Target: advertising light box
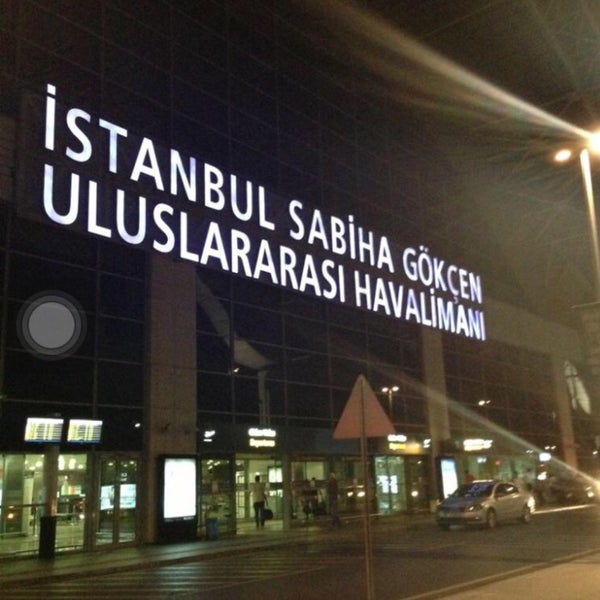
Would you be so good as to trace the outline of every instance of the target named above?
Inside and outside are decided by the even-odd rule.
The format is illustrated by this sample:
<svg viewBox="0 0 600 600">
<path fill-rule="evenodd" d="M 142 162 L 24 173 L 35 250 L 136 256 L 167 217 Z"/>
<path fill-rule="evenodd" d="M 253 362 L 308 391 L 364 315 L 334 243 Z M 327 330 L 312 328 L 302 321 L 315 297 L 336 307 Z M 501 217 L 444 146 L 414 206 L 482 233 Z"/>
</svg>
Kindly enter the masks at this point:
<svg viewBox="0 0 600 600">
<path fill-rule="evenodd" d="M 458 488 L 458 480 L 456 460 L 451 457 L 441 457 L 439 460 L 439 467 L 441 476 L 442 492 L 444 499 L 452 493 Z"/>
<path fill-rule="evenodd" d="M 176 542 L 194 538 L 196 534 L 197 512 L 197 460 L 195 456 L 174 456 L 160 456 L 159 461 L 159 485 L 161 505 L 158 516 L 158 528 L 159 536 L 162 541 L 171 541 Z"/>
</svg>

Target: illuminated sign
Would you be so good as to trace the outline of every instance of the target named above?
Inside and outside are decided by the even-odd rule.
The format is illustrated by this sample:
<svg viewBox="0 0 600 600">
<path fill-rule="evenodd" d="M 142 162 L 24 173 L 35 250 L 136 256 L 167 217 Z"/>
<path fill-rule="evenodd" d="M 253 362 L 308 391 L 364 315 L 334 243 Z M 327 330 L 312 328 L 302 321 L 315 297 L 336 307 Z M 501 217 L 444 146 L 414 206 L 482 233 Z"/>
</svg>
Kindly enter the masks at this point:
<svg viewBox="0 0 600 600">
<path fill-rule="evenodd" d="M 487 439 L 465 439 L 463 442 L 463 447 L 466 452 L 471 452 L 478 451 L 487 450 L 491 449 L 493 444 L 493 440 Z"/>
<path fill-rule="evenodd" d="M 163 488 L 163 518 L 167 520 L 188 519 L 194 518 L 197 512 L 196 499 L 196 459 L 189 457 L 170 457 L 164 459 Z"/>
<path fill-rule="evenodd" d="M 255 448 L 274 448 L 276 445 L 276 431 L 269 428 L 251 428 L 248 430 L 249 442 L 250 447 Z"/>
<path fill-rule="evenodd" d="M 101 440 L 102 424 L 104 423 L 100 420 L 78 419 L 71 419 L 69 422 L 67 432 L 67 442 L 74 443 L 99 443 Z"/>
<path fill-rule="evenodd" d="M 215 430 L 206 430 L 205 432 L 204 430 L 203 441 L 206 443 L 212 443 L 215 438 L 216 432 Z"/>
<path fill-rule="evenodd" d="M 18 185 L 18 210 L 20 214 L 108 240 L 165 254 L 197 264 L 342 304 L 480 340 L 486 339 L 481 276 L 433 255 L 427 246 L 399 248 L 393 241 L 362 223 L 352 214 L 328 214 L 297 198 L 285 199 L 270 193 L 262 186 L 174 148 L 165 148 L 148 137 L 139 138 L 124 126 L 79 107 L 68 107 L 59 101 L 59 90 L 49 83 L 45 99 L 31 94 L 23 102 Z"/>
<path fill-rule="evenodd" d="M 24 441 L 28 442 L 49 443 L 60 443 L 62 434 L 64 419 L 60 418 L 48 418 L 28 417 L 26 423 Z"/>
</svg>

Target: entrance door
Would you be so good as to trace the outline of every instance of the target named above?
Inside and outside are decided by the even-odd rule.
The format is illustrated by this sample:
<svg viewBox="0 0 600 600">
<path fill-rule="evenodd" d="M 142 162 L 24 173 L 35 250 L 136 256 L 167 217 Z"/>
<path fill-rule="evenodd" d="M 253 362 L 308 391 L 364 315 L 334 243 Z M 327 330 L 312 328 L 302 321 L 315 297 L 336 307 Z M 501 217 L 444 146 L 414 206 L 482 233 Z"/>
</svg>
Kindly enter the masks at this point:
<svg viewBox="0 0 600 600">
<path fill-rule="evenodd" d="M 404 461 L 404 457 L 398 456 L 377 456 L 375 459 L 375 474 L 377 486 L 377 490 L 378 510 L 383 513 L 390 513 L 403 512 L 407 510 L 407 499 Z"/>
<path fill-rule="evenodd" d="M 127 457 L 102 457 L 100 461 L 100 478 L 98 495 L 99 516 L 96 531 L 95 542 L 96 546 L 132 542 L 136 540 L 137 481 L 138 477 L 138 459 Z"/>
</svg>

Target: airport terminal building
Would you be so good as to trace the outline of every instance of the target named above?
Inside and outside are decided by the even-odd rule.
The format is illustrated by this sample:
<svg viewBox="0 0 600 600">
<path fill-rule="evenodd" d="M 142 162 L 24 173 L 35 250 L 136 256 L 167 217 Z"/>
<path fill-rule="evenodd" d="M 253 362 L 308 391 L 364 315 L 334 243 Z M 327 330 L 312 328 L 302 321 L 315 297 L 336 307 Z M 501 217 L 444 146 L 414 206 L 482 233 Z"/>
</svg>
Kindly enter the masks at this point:
<svg viewBox="0 0 600 600">
<path fill-rule="evenodd" d="M 418 121 L 374 93 L 366 74 L 313 40 L 310 19 L 295 3 L 148 0 L 143 2 L 10 0 L 1 4 L 0 103 L 0 556 L 37 551 L 43 516 L 56 517 L 56 549 L 94 550 L 102 547 L 204 537 L 208 522 L 216 520 L 222 535 L 254 520 L 250 487 L 257 473 L 266 482 L 275 519 L 290 528 L 319 511 L 306 501 L 326 502 L 326 479 L 335 471 L 341 487 L 340 510 L 350 515 L 363 509 L 365 477 L 371 482 L 373 509 L 380 513 L 427 511 L 444 492 L 444 475 L 461 482 L 467 469 L 477 477 L 513 478 L 539 468 L 542 451 L 572 466 L 594 471 L 594 410 L 576 370 L 583 357 L 578 330 L 535 314 L 512 299 L 501 276 L 431 219 L 427 204 L 435 201 L 430 174 L 415 162 Z M 359 375 L 363 375 L 394 427 L 394 435 L 368 439 L 369 473 L 363 473 L 358 439 L 334 439 L 334 431 Z"/>
</svg>

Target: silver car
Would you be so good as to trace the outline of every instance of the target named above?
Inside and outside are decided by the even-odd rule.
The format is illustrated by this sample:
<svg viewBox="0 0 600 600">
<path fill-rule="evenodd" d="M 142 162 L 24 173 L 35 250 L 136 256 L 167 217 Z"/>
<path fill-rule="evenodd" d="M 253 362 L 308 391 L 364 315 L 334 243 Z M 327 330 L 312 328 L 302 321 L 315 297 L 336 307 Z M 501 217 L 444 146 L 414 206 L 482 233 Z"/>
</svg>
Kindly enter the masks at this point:
<svg viewBox="0 0 600 600">
<path fill-rule="evenodd" d="M 490 480 L 478 480 L 473 482 L 460 485 L 455 491 L 438 505 L 436 512 L 436 521 L 439 527 L 446 530 L 452 525 L 479 525 L 494 528 L 499 521 L 517 519 L 529 524 L 534 506 L 533 498 L 530 492 L 519 489 L 514 483 Z"/>
</svg>

